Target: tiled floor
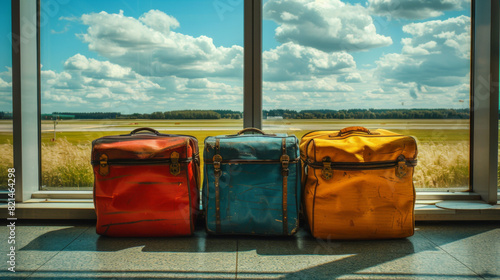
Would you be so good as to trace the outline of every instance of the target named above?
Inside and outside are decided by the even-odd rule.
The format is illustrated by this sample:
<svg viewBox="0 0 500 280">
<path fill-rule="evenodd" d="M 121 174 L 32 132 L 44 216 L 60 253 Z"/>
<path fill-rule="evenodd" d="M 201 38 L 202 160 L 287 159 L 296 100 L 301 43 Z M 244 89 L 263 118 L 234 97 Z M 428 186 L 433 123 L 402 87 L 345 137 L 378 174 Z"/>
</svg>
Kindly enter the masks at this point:
<svg viewBox="0 0 500 280">
<path fill-rule="evenodd" d="M 500 222 L 435 222 L 417 223 L 416 235 L 406 239 L 378 241 L 326 241 L 313 239 L 306 230 L 302 229 L 292 238 L 218 237 L 209 236 L 200 228 L 193 237 L 171 238 L 108 238 L 98 236 L 92 223 L 74 224 L 63 222 L 31 222 L 19 220 L 16 230 L 16 273 L 7 272 L 7 253 L 10 246 L 7 242 L 8 228 L 4 226 L 0 230 L 2 241 L 0 262 L 4 268 L 0 272 L 0 279 L 153 279 L 332 279 L 500 279 Z"/>
</svg>

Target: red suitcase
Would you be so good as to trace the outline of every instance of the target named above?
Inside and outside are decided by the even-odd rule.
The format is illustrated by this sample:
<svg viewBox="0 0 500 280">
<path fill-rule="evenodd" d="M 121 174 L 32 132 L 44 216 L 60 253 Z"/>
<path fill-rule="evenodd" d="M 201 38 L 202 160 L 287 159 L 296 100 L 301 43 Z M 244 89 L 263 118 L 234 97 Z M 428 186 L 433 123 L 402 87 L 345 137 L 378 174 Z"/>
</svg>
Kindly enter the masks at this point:
<svg viewBox="0 0 500 280">
<path fill-rule="evenodd" d="M 161 134 L 156 130 L 148 128 L 138 128 L 129 134 L 113 136 L 106 136 L 92 141 L 92 161 L 94 176 L 94 202 L 97 219 L 96 230 L 98 234 L 110 236 L 168 236 L 189 235 L 193 233 L 195 217 L 199 208 L 199 187 L 200 179 L 198 143 L 196 138 L 190 136 Z"/>
</svg>

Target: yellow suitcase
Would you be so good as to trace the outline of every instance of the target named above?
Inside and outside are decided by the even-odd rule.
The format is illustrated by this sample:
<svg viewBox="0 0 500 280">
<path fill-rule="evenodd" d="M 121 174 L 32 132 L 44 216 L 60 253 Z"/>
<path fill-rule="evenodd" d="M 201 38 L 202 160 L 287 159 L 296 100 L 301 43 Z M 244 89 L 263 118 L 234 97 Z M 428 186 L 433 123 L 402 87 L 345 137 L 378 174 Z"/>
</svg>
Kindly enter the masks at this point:
<svg viewBox="0 0 500 280">
<path fill-rule="evenodd" d="M 404 238 L 414 234 L 414 215 L 415 193 L 413 182 L 413 173 L 417 155 L 417 147 L 415 138 L 380 129 L 371 131 L 363 127 L 349 127 L 338 131 L 313 131 L 303 136 L 300 145 L 300 153 L 302 164 L 303 206 L 312 235 L 317 238 L 328 239 L 375 239 Z"/>
</svg>

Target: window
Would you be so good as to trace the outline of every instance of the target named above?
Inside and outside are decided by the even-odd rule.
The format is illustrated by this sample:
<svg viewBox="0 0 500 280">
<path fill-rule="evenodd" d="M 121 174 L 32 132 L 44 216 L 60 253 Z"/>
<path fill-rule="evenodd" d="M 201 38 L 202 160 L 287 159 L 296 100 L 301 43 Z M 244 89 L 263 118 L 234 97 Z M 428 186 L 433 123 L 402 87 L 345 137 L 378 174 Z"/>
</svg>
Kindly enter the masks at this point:
<svg viewBox="0 0 500 280">
<path fill-rule="evenodd" d="M 449 5 L 432 2 L 400 1 L 357 0 L 331 1 L 266 0 L 263 4 L 263 106 L 264 127 L 269 130 L 293 133 L 299 138 L 309 130 L 337 130 L 349 126 L 365 126 L 369 128 L 381 128 L 416 137 L 419 150 L 418 161 L 414 177 L 416 189 L 445 191 L 469 189 L 469 139 L 471 6 L 467 1 L 456 1 Z"/>
<path fill-rule="evenodd" d="M 41 190 L 90 190 L 94 179 L 89 161 L 92 140 L 105 135 L 123 134 L 139 127 L 151 127 L 163 132 L 195 135 L 198 139 L 201 152 L 205 136 L 217 134 L 225 134 L 243 126 L 241 116 L 243 105 L 243 3 L 238 3 L 222 9 L 209 1 L 198 0 L 182 1 L 156 1 L 129 0 L 125 1 L 68 1 L 58 6 L 54 14 L 42 13 L 41 22 L 47 23 L 41 27 L 41 139 L 42 175 Z M 50 4 L 49 0 L 41 0 L 41 9 Z M 190 120 L 194 117 L 205 120 Z M 199 110 L 195 111 L 177 112 L 184 110 Z"/>
<path fill-rule="evenodd" d="M 20 10 L 13 16 L 15 35 L 19 35 L 22 48 L 13 53 L 12 73 L 14 136 L 22 136 L 22 141 L 14 141 L 15 172 L 22 172 L 22 181 L 17 187 L 18 199 L 26 201 L 44 185 L 49 189 L 65 187 L 83 189 L 85 185 L 61 184 L 46 185 L 37 170 L 45 168 L 38 161 L 40 152 L 43 161 L 43 145 L 38 146 L 40 138 L 48 147 L 52 144 L 54 121 L 56 117 L 56 141 L 65 137 L 64 130 L 74 129 L 76 121 L 63 114 L 93 112 L 97 105 L 106 113 L 119 112 L 124 115 L 163 112 L 175 109 L 211 109 L 206 101 L 208 96 L 221 108 L 260 118 L 261 102 L 266 117 L 273 117 L 272 110 L 288 109 L 304 115 L 318 113 L 306 110 L 318 110 L 311 102 L 319 96 L 323 104 L 321 113 L 338 115 L 339 119 L 265 119 L 264 130 L 293 132 L 300 137 L 306 130 L 332 128 L 330 124 L 337 122 L 338 128 L 346 125 L 345 118 L 363 112 L 363 121 L 376 127 L 382 124 L 376 115 L 386 110 L 414 114 L 408 120 L 391 119 L 383 124 L 387 128 L 418 136 L 421 150 L 432 141 L 440 141 L 445 145 L 464 145 L 467 155 L 470 146 L 470 158 L 465 156 L 463 166 L 470 168 L 470 191 L 475 193 L 471 196 L 493 204 L 497 201 L 498 120 L 498 3 L 494 1 L 472 1 L 472 9 L 468 8 L 467 1 L 437 9 L 427 9 L 426 18 L 417 18 L 418 10 L 405 10 L 404 1 L 385 9 L 379 1 L 316 1 L 327 5 L 338 5 L 355 18 L 364 14 L 366 19 L 350 27 L 368 33 L 374 38 L 361 47 L 352 47 L 364 37 L 345 36 L 352 41 L 343 40 L 337 50 L 329 50 L 318 41 L 313 32 L 293 33 L 314 24 L 322 24 L 326 31 L 342 35 L 341 30 L 328 30 L 329 25 L 318 16 L 300 5 L 294 10 L 280 5 L 297 5 L 306 1 L 263 1 L 264 21 L 245 21 L 245 32 L 263 36 L 263 60 L 257 59 L 243 65 L 243 54 L 254 53 L 258 46 L 242 42 L 242 13 L 250 14 L 248 6 L 261 1 L 190 1 L 190 18 L 184 18 L 178 13 L 187 1 L 126 1 L 108 1 L 91 5 L 79 0 L 74 6 L 67 0 L 35 0 L 13 1 L 13 10 Z M 89 27 L 90 23 L 99 25 L 102 21 L 91 21 L 92 16 L 114 17 L 141 24 L 154 31 L 158 22 L 148 17 L 150 11 L 161 13 L 168 24 L 170 34 L 203 42 L 192 57 L 213 52 L 217 59 L 206 63 L 199 69 L 188 68 L 200 63 L 185 65 L 184 69 L 175 63 L 164 65 L 157 63 L 147 71 L 139 66 L 154 63 L 153 56 L 144 56 L 139 45 L 130 54 L 130 44 L 110 36 L 96 37 L 103 29 Z M 124 119 L 120 125 L 102 129 L 108 121 L 96 121 L 98 128 L 88 125 L 83 131 L 87 138 L 79 138 L 83 146 L 101 135 L 130 130 L 135 124 L 158 127 L 162 131 L 199 133 L 201 126 L 213 135 L 227 133 L 241 128 L 241 120 L 222 119 L 213 128 L 206 122 L 198 124 L 169 122 L 165 120 L 134 120 Z M 432 72 L 432 67 L 444 67 L 431 63 L 451 56 L 457 68 L 448 69 L 447 76 L 429 75 L 418 81 L 401 71 L 395 73 L 389 65 L 401 70 L 424 65 Z M 433 120 L 422 124 L 423 130 L 434 124 L 436 128 L 426 142 L 422 131 L 417 131 L 420 112 L 409 110 L 425 108 L 439 116 L 466 113 L 469 106 L 475 109 L 469 112 L 470 119 Z M 263 82 L 263 96 L 256 85 L 255 91 L 248 91 L 246 75 L 244 90 L 242 84 L 242 70 L 261 69 L 264 73 L 262 81 L 257 74 L 251 83 Z M 140 87 L 148 84 L 153 87 L 138 96 L 149 98 L 153 111 L 140 111 L 142 99 L 127 99 L 136 85 Z M 435 43 L 422 38 L 430 25 L 442 26 L 451 23 L 464 28 L 433 34 Z M 156 99 L 155 83 L 162 89 L 185 103 Z M 467 189 L 467 184 L 458 183 L 443 186 L 452 191 Z M 136 82 L 122 88 L 123 92 L 104 91 L 131 80 Z M 36 36 L 37 12 L 40 11 L 40 49 Z M 466 42 L 468 23 L 472 37 L 471 48 L 467 51 Z M 437 193 L 430 196 L 445 199 L 461 196 Z M 440 132 L 451 124 L 456 129 L 449 129 L 452 136 L 446 137 Z M 358 97 L 371 104 L 362 106 L 354 102 Z M 162 51 L 160 58 L 179 58 Z M 466 90 L 468 75 L 470 76 L 470 98 Z M 310 22 L 298 21 L 305 12 Z M 67 36 L 63 44 L 53 36 Z M 171 76 L 159 75 L 155 70 L 167 71 Z M 169 10 L 159 7 L 166 2 L 171 4 Z M 188 20 L 204 20 L 191 26 Z M 197 77 L 185 77 L 186 73 L 198 73 Z M 80 82 L 80 88 L 71 88 L 73 82 Z M 470 63 L 470 74 L 462 65 Z M 227 35 L 223 41 L 216 33 Z M 472 137 L 469 142 L 466 138 L 469 130 Z M 268 11 L 282 11 L 279 16 Z M 40 90 L 34 85 L 36 80 L 40 83 Z M 424 60 L 431 55 L 436 61 Z M 264 27 L 261 33 L 258 27 L 261 22 Z M 349 122 L 356 123 L 361 120 L 353 118 Z M 417 187 L 430 187 L 422 182 Z M 36 75 L 41 64 L 40 79 Z M 60 48 L 65 43 L 72 48 Z M 113 106 L 104 111 L 105 104 Z M 41 105 L 35 102 L 40 95 Z M 291 12 L 301 10 L 298 16 Z M 109 47 L 100 43 L 112 43 Z M 337 20 L 333 17 L 323 20 Z M 41 121 L 41 131 L 37 125 Z"/>
<path fill-rule="evenodd" d="M 8 186 L 7 182 L 8 180 L 8 168 L 13 168 L 13 145 L 12 122 L 12 59 L 11 36 L 12 32 L 11 15 L 11 0 L 0 0 L 0 38 L 3 38 L 0 41 L 0 190 L 6 190 Z"/>
</svg>

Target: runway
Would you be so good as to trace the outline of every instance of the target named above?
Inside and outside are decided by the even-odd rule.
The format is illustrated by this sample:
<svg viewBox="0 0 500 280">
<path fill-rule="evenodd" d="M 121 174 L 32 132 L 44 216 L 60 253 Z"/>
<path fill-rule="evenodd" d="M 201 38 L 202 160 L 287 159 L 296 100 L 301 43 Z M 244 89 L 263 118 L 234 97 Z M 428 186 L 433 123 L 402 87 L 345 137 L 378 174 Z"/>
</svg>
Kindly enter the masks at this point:
<svg viewBox="0 0 500 280">
<path fill-rule="evenodd" d="M 375 123 L 372 119 L 365 124 L 360 120 L 353 122 L 342 122 L 338 120 L 334 122 L 326 122 L 316 121 L 312 123 L 308 123 L 303 121 L 299 123 L 280 121 L 263 121 L 263 129 L 267 131 L 292 131 L 315 130 L 337 130 L 351 126 L 364 126 L 370 129 L 375 129 L 377 128 L 393 130 L 466 130 L 470 128 L 468 123 L 461 120 L 454 121 L 449 119 L 442 123 L 422 123 L 417 120 L 413 122 L 412 121 L 398 122 L 391 121 Z M 90 124 L 86 123 L 78 124 L 73 123 L 69 124 L 60 123 L 56 127 L 56 132 L 76 132 L 125 131 L 130 131 L 142 125 L 139 123 L 135 126 L 128 126 L 121 124 L 116 125 L 110 124 Z M 181 125 L 158 123 L 158 125 L 150 126 L 159 131 L 232 131 L 241 130 L 243 126 L 237 126 L 233 124 L 228 126 L 212 126 L 196 125 L 196 123 L 191 121 L 185 125 Z M 41 129 L 42 133 L 54 132 L 54 124 L 42 124 Z M 0 123 L 0 132 L 12 132 L 12 124 Z"/>
</svg>

